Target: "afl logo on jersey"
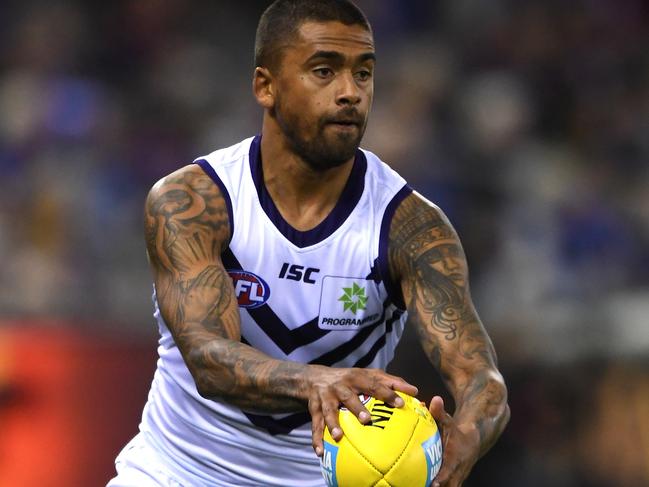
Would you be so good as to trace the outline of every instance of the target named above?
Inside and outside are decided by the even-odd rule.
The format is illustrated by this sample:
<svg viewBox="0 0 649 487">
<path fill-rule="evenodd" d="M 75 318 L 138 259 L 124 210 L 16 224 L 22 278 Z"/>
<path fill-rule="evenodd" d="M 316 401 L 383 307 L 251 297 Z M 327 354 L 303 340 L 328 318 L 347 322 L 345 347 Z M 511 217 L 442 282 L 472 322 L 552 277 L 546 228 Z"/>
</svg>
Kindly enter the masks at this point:
<svg viewBox="0 0 649 487">
<path fill-rule="evenodd" d="M 227 270 L 232 280 L 239 307 L 252 309 L 263 305 L 268 299 L 270 295 L 270 289 L 267 283 L 260 277 L 250 272 L 242 270 Z"/>
</svg>

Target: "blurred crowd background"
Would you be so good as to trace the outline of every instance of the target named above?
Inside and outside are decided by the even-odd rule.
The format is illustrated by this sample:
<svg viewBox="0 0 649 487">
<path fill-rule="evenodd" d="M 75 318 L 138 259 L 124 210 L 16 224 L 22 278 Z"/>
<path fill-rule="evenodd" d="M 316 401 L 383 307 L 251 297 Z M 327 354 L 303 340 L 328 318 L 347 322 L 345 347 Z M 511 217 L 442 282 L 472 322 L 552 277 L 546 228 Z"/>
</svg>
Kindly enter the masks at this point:
<svg viewBox="0 0 649 487">
<path fill-rule="evenodd" d="M 471 266 L 473 298 L 498 350 L 501 366 L 510 387 L 512 421 L 500 444 L 479 465 L 467 486 L 649 486 L 649 4 L 643 0 L 358 0 L 374 27 L 378 54 L 375 103 L 364 144 L 408 178 L 413 187 L 443 208 L 460 233 Z M 142 207 L 148 189 L 161 176 L 218 147 L 230 145 L 260 130 L 261 114 L 251 95 L 254 30 L 267 1 L 226 1 L 138 0 L 113 2 L 6 0 L 0 3 L 0 324 L 6 343 L 29 328 L 26 350 L 40 337 L 94 337 L 86 368 L 96 367 L 97 341 L 130 344 L 119 363 L 120 374 L 142 376 L 142 388 L 121 389 L 127 378 L 109 383 L 114 405 L 96 404 L 93 415 L 113 421 L 123 393 L 132 399 L 133 414 L 110 428 L 125 432 L 98 468 L 106 479 L 112 470 L 112 457 L 134 431 L 154 366 L 155 326 L 151 317 L 151 284 L 142 235 Z M 21 403 L 10 371 L 26 366 L 22 353 L 10 361 L 0 339 L 0 426 L 12 416 L 5 412 Z M 422 375 L 415 336 L 407 333 L 394 366 L 428 393 L 439 390 L 438 379 Z M 0 466 L 13 444 L 0 441 Z M 46 346 L 42 354 L 29 355 L 35 362 L 49 355 Z M 96 438 L 88 440 L 87 451 L 97 451 Z"/>
</svg>

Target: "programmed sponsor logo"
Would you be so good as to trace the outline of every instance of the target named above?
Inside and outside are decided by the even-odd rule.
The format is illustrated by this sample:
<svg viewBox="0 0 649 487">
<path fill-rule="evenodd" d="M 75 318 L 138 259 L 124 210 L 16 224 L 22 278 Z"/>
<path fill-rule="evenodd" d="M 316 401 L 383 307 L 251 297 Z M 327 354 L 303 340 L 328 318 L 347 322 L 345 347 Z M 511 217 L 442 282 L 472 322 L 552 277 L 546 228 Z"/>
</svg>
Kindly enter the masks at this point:
<svg viewBox="0 0 649 487">
<path fill-rule="evenodd" d="M 361 311 L 365 310 L 367 305 L 367 297 L 365 293 L 365 287 L 361 287 L 355 282 L 349 287 L 342 287 L 343 295 L 337 299 L 343 303 L 343 311 L 349 310 L 355 314 L 360 310 Z"/>
<path fill-rule="evenodd" d="M 326 326 L 330 329 L 333 329 L 337 328 L 341 329 L 348 328 L 359 328 L 374 322 L 380 317 L 380 313 L 374 313 L 376 314 L 369 315 L 363 318 L 347 318 L 325 317 L 321 317 L 321 325 Z"/>
<path fill-rule="evenodd" d="M 325 330 L 356 330 L 375 324 L 382 319 L 383 305 L 379 293 L 379 287 L 372 282 L 360 277 L 350 277 L 324 276 L 322 280 L 318 327 Z"/>
<path fill-rule="evenodd" d="M 251 309 L 259 307 L 266 303 L 270 296 L 270 289 L 268 285 L 262 278 L 251 272 L 240 270 L 229 270 L 227 271 L 231 278 L 233 283 L 236 298 L 240 307 Z"/>
</svg>

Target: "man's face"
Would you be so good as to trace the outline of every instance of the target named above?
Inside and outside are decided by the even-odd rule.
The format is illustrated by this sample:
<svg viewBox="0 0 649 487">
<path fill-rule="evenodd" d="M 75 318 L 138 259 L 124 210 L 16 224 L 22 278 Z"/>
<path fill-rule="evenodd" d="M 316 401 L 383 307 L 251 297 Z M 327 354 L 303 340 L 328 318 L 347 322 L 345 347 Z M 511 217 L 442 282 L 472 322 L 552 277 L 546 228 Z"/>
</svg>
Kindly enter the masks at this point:
<svg viewBox="0 0 649 487">
<path fill-rule="evenodd" d="M 278 71 L 275 75 L 275 103 L 270 113 L 275 118 L 291 149 L 303 159 L 312 169 L 321 171 L 344 164 L 354 157 L 365 131 L 373 95 L 374 47 L 372 34 L 360 26 L 347 26 L 338 22 L 317 23 L 308 21 L 299 28 L 299 35 L 291 46 L 285 47 Z"/>
</svg>

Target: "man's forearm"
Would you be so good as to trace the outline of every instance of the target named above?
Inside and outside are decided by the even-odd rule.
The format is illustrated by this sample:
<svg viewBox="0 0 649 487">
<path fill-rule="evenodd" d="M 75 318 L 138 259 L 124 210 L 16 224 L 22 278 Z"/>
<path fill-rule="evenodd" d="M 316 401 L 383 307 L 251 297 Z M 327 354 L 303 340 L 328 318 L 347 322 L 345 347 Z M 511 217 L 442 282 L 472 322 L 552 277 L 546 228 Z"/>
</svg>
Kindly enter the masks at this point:
<svg viewBox="0 0 649 487">
<path fill-rule="evenodd" d="M 502 377 L 498 372 L 490 370 L 478 373 L 472 376 L 469 383 L 463 390 L 456 392 L 456 411 L 454 418 L 460 429 L 469 430 L 475 428 L 479 451 L 479 457 L 483 456 L 493 445 L 499 437 L 509 421 L 510 411 L 507 402 L 507 390 Z"/>
<path fill-rule="evenodd" d="M 307 383 L 310 365 L 274 359 L 247 345 L 225 338 L 216 338 L 208 341 L 188 352 L 185 359 L 195 381 L 199 392 L 203 397 L 211 399 L 220 398 L 247 411 L 269 413 L 279 413 L 306 410 L 307 404 Z"/>
</svg>

